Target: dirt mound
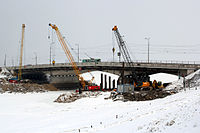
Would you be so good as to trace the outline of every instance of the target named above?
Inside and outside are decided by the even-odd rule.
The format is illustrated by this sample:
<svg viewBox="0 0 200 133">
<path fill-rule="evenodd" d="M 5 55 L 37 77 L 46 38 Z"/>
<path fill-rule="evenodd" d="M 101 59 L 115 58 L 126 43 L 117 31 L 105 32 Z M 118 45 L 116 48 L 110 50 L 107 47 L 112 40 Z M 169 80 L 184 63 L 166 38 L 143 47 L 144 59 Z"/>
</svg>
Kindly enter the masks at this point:
<svg viewBox="0 0 200 133">
<path fill-rule="evenodd" d="M 159 90 L 153 90 L 149 91 L 140 91 L 132 93 L 125 93 L 121 94 L 114 92 L 112 92 L 109 98 L 105 98 L 107 99 L 111 98 L 112 99 L 115 101 L 119 100 L 126 101 L 142 101 L 151 100 L 159 98 L 163 98 L 169 95 L 176 93 L 176 92 L 169 91 Z"/>
<path fill-rule="evenodd" d="M 52 91 L 58 91 L 58 89 L 54 86 L 51 84 L 42 84 L 42 86 L 43 86 L 45 90 Z"/>
<path fill-rule="evenodd" d="M 20 93 L 35 92 L 45 92 L 49 90 L 50 91 L 55 91 L 58 89 L 53 86 L 54 85 L 48 84 L 44 84 L 28 83 L 11 83 L 4 79 L 1 79 L 0 84 L 0 92 L 2 93 L 6 92 L 13 93 Z"/>
<path fill-rule="evenodd" d="M 20 93 L 35 92 L 44 92 L 48 91 L 43 87 L 45 86 L 37 84 L 21 83 L 17 84 L 7 83 L 9 84 L 0 85 L 0 89 L 1 87 L 4 92 L 15 93 L 20 92 Z"/>
<path fill-rule="evenodd" d="M 53 102 L 64 103 L 70 103 L 82 98 L 87 97 L 96 97 L 100 95 L 102 93 L 100 92 L 91 92 L 87 91 L 89 92 L 84 92 L 81 94 L 75 92 L 65 93 L 67 94 L 62 94 Z"/>
</svg>

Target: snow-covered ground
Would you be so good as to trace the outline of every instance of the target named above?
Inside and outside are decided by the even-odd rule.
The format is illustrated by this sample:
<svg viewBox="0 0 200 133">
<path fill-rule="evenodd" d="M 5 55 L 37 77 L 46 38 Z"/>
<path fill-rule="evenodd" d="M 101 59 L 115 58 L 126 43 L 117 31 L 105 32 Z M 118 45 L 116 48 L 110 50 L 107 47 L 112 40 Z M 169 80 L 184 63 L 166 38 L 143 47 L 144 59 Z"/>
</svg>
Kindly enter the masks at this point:
<svg viewBox="0 0 200 133">
<path fill-rule="evenodd" d="M 61 94 L 66 93 L 66 91 L 51 91 L 43 93 L 28 93 L 24 94 L 18 93 L 6 93 L 0 94 L 0 132 L 5 133 L 79 133 L 77 132 L 86 133 L 143 133 L 155 132 L 170 133 L 178 132 L 185 133 L 199 133 L 200 129 L 200 86 L 196 86 L 193 88 L 187 88 L 176 94 L 160 99 L 150 101 L 132 102 L 126 102 L 118 101 L 114 102 L 111 100 L 104 100 L 104 98 L 109 96 L 110 92 L 102 92 L 102 95 L 97 97 L 83 98 L 71 103 L 58 103 L 52 102 Z M 182 86 L 183 80 L 173 82 L 171 89 L 180 85 Z M 97 83 L 99 82 L 100 72 L 93 72 Z M 185 78 L 190 79 L 197 79 L 200 75 L 195 74 Z M 165 75 L 164 78 L 169 80 L 171 75 Z M 89 77 L 88 80 L 91 79 L 90 74 L 85 74 L 85 77 Z M 112 76 L 117 79 L 119 77 L 111 75 Z M 108 73 L 103 73 L 108 75 Z"/>
<path fill-rule="evenodd" d="M 118 75 L 106 72 L 100 71 L 94 71 L 90 72 L 87 72 L 80 75 L 85 79 L 83 80 L 88 80 L 88 81 L 92 79 L 93 75 L 94 77 L 93 83 L 98 84 L 96 85 L 100 85 L 101 81 L 101 74 L 103 74 L 103 76 L 107 75 L 105 76 L 107 76 L 107 81 L 109 81 L 109 75 L 111 77 L 111 81 L 116 80 L 115 81 L 115 86 L 117 86 L 117 81 L 119 77 Z M 113 83 L 111 82 L 111 87 L 113 87 Z M 108 85 L 109 87 L 109 82 Z M 104 88 L 104 83 L 103 86 Z M 102 77 L 104 78 L 106 77 L 104 77 Z"/>
<path fill-rule="evenodd" d="M 150 75 L 150 81 L 154 82 L 152 81 L 156 80 L 157 81 L 162 81 L 162 83 L 171 83 L 178 80 L 178 76 L 172 74 L 162 73 L 158 73 Z"/>
<path fill-rule="evenodd" d="M 162 99 L 158 99 L 150 101 L 136 102 L 124 102 L 118 101 L 114 102 L 111 100 L 104 100 L 104 98 L 109 96 L 109 92 L 105 92 L 96 98 L 83 98 L 71 103 L 58 103 L 52 102 L 64 91 L 60 91 L 41 93 L 13 94 L 6 93 L 0 94 L 0 131 L 3 133 L 78 133 L 80 128 L 80 133 L 132 133 L 136 132 L 141 133 L 158 132 L 175 133 L 173 132 L 188 133 L 198 133 L 200 130 L 200 88 L 196 88 L 198 90 L 192 89 L 180 92 Z"/>
</svg>

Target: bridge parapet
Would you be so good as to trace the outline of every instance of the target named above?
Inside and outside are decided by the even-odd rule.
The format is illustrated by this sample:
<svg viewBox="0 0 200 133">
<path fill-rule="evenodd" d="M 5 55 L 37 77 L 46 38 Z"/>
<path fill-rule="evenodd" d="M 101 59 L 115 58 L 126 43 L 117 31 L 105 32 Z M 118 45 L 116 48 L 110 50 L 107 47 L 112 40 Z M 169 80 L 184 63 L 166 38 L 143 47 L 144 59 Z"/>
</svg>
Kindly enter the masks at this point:
<svg viewBox="0 0 200 133">
<path fill-rule="evenodd" d="M 133 62 L 134 66 L 132 67 L 139 67 L 154 68 L 158 68 L 175 69 L 200 69 L 200 64 L 184 64 L 168 63 L 153 63 L 137 62 Z M 96 67 L 94 66 L 101 67 L 122 67 L 123 62 L 97 62 L 99 63 L 92 62 L 89 62 L 85 63 L 77 63 L 77 66 L 80 67 Z M 47 64 L 31 65 L 22 66 L 24 67 L 21 69 L 33 69 L 52 68 L 56 68 L 61 67 L 59 68 L 66 67 L 71 67 L 71 64 L 69 63 L 58 63 L 54 65 Z M 8 67 L 8 69 L 17 69 L 20 67 L 16 66 L 14 67 Z M 124 63 L 125 67 L 129 67 L 128 63 Z"/>
<path fill-rule="evenodd" d="M 140 72 L 144 73 L 145 72 L 149 74 L 159 73 L 160 72 L 169 73 L 177 75 L 187 75 L 196 70 L 200 69 L 200 64 L 186 64 L 166 63 L 155 63 L 137 62 L 132 63 L 134 64 L 133 67 L 134 67 L 136 72 Z M 125 68 L 121 67 L 123 66 L 123 63 L 121 62 L 100 62 L 96 63 L 94 62 L 91 62 L 87 63 L 77 63 L 77 65 L 80 69 L 82 74 L 83 72 L 98 70 L 113 73 L 118 75 L 120 74 L 122 70 L 124 70 L 126 74 L 131 73 L 132 73 L 132 67 L 131 67 L 126 63 L 124 64 Z M 70 63 L 58 63 L 54 65 L 47 64 L 33 65 L 31 65 L 23 66 L 22 71 L 26 73 L 33 72 L 39 72 L 59 74 L 60 73 L 61 74 L 65 73 L 71 75 L 70 73 L 73 73 L 73 70 Z M 9 70 L 13 70 L 16 72 L 17 72 L 19 67 L 17 66 L 15 67 L 8 67 Z"/>
</svg>

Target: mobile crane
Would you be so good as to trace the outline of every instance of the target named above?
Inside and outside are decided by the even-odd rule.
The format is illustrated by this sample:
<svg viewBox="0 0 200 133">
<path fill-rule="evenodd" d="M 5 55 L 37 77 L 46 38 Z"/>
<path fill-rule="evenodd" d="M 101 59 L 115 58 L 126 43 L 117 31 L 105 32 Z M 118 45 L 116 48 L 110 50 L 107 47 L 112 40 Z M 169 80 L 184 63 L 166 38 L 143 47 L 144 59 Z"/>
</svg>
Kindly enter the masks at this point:
<svg viewBox="0 0 200 133">
<path fill-rule="evenodd" d="M 79 75 L 81 74 L 79 70 L 77 65 L 76 64 L 70 51 L 65 41 L 64 40 L 64 39 L 61 34 L 58 28 L 55 24 L 49 24 L 49 26 L 53 27 L 51 28 L 55 30 L 59 41 L 69 61 L 72 66 L 73 69 L 75 73 L 81 84 L 83 90 L 85 88 L 86 84 L 83 77 Z M 79 90 L 79 94 L 80 93 L 82 92 L 81 87 Z"/>
<path fill-rule="evenodd" d="M 125 77 L 123 73 L 122 74 L 120 78 L 121 78 L 121 81 L 120 81 L 122 85 L 126 84 L 126 83 L 134 85 L 135 89 L 148 88 L 148 90 L 151 86 L 149 81 L 149 77 L 146 73 L 142 74 L 136 74 L 135 68 L 131 66 L 133 66 L 134 65 L 131 59 L 130 55 L 126 46 L 125 42 L 120 34 L 118 29 L 117 26 L 114 26 L 114 28 L 112 28 L 112 30 L 114 33 L 119 47 L 120 53 L 121 53 L 124 60 L 124 62 L 128 63 L 128 66 L 131 67 L 132 67 L 132 75 L 129 77 Z M 125 78 L 127 79 L 124 79 Z"/>
</svg>

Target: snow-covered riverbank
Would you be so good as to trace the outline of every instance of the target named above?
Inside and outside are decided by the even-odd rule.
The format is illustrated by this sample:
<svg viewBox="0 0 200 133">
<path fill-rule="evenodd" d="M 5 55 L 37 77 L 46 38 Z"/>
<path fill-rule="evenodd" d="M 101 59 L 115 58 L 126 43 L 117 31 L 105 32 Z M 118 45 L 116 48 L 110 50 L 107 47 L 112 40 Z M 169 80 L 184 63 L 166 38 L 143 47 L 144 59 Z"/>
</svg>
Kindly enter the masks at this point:
<svg viewBox="0 0 200 133">
<path fill-rule="evenodd" d="M 138 102 L 123 102 L 119 101 L 115 102 L 111 100 L 105 100 L 103 99 L 109 95 L 109 92 L 105 92 L 96 98 L 83 98 L 72 103 L 57 103 L 53 102 L 63 91 L 48 92 L 42 93 L 13 94 L 5 93 L 0 95 L 0 131 L 8 133 L 56 133 L 75 132 L 73 133 L 82 132 L 120 133 L 124 132 L 128 133 L 137 132 L 184 132 L 197 133 L 200 129 L 200 88 L 197 88 L 197 90 L 193 89 L 180 92 L 162 99 L 158 99 L 150 101 Z"/>
</svg>

